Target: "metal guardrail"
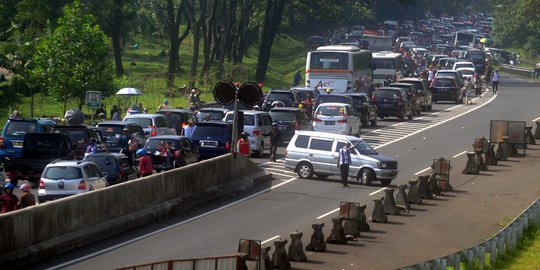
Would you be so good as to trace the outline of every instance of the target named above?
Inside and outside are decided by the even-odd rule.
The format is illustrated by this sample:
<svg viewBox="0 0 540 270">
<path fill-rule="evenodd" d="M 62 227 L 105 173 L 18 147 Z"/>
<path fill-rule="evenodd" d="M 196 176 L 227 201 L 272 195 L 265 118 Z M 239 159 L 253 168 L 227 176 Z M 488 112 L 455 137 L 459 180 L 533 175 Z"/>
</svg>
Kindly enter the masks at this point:
<svg viewBox="0 0 540 270">
<path fill-rule="evenodd" d="M 515 75 L 522 76 L 530 78 L 534 78 L 534 69 L 532 68 L 526 68 L 515 66 L 504 64 L 502 64 L 500 65 L 501 71 Z"/>
<path fill-rule="evenodd" d="M 482 270 L 486 266 L 487 259 L 493 266 L 496 262 L 497 258 L 515 248 L 523 236 L 525 230 L 530 227 L 540 225 L 540 200 L 538 200 L 532 204 L 507 226 L 494 236 L 480 244 L 470 248 L 439 258 L 402 268 L 399 270 L 445 270 L 450 269 L 459 270 L 463 261 L 467 264 L 467 269 L 470 269 L 476 261 Z M 489 258 L 485 255 L 489 253 Z"/>
</svg>

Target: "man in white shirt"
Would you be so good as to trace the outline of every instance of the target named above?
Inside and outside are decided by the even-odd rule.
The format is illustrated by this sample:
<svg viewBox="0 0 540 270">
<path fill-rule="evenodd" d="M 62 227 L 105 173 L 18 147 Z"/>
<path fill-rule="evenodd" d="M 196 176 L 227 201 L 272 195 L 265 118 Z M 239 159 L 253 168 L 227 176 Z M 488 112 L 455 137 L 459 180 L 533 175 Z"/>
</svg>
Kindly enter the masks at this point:
<svg viewBox="0 0 540 270">
<path fill-rule="evenodd" d="M 492 76 L 492 90 L 493 94 L 496 94 L 498 91 L 499 78 L 499 74 L 498 69 L 495 69 Z"/>
</svg>

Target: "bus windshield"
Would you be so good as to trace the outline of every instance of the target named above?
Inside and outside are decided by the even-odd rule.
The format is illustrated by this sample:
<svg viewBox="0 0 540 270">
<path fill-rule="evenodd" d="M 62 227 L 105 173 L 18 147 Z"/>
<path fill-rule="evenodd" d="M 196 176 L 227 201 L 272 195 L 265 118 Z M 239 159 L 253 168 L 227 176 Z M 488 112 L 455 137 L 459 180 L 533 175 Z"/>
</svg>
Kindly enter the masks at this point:
<svg viewBox="0 0 540 270">
<path fill-rule="evenodd" d="M 311 52 L 310 69 L 340 69 L 345 70 L 349 69 L 348 53 L 330 52 Z"/>
<path fill-rule="evenodd" d="M 376 68 L 379 69 L 396 69 L 395 60 L 396 59 L 387 59 L 373 58 L 373 62 Z"/>
</svg>

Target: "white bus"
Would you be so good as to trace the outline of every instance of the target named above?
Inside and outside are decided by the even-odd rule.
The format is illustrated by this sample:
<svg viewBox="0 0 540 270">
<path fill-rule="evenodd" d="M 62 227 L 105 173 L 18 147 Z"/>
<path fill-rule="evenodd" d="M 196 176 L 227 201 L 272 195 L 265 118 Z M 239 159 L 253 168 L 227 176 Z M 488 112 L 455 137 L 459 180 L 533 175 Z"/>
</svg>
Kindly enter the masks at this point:
<svg viewBox="0 0 540 270">
<path fill-rule="evenodd" d="M 306 63 L 306 87 L 315 88 L 322 92 L 326 89 L 331 89 L 333 93 L 362 92 L 367 92 L 372 83 L 373 72 L 372 55 L 370 51 L 366 50 L 362 50 L 355 46 L 341 46 L 326 46 L 320 47 L 315 51 L 308 52 Z"/>
<path fill-rule="evenodd" d="M 382 84 L 387 76 L 391 77 L 394 82 L 402 78 L 403 76 L 402 72 L 404 63 L 403 62 L 403 57 L 400 53 L 386 52 L 377 52 L 373 54 L 373 62 L 375 69 L 373 73 L 373 80 L 375 84 Z"/>
</svg>

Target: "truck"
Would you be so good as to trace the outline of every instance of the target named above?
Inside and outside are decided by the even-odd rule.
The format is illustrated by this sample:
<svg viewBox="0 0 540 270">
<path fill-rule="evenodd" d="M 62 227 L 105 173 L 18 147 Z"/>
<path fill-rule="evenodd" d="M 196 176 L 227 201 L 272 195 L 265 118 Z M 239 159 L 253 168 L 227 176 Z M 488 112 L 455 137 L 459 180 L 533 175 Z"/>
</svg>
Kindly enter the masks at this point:
<svg viewBox="0 0 540 270">
<path fill-rule="evenodd" d="M 17 158 L 11 158 L 4 160 L 4 168 L 6 176 L 10 179 L 12 184 L 17 185 L 19 180 L 27 180 L 31 182 L 38 182 L 45 167 L 51 162 L 55 160 L 74 160 L 74 153 L 71 141 L 69 137 L 63 134 L 53 133 L 25 133 L 22 149 L 22 156 Z"/>
<path fill-rule="evenodd" d="M 381 36 L 368 34 L 364 34 L 363 38 L 369 41 L 369 50 L 374 51 L 392 51 L 393 43 L 393 38 L 390 36 Z"/>
<path fill-rule="evenodd" d="M 459 31 L 455 33 L 454 43 L 454 47 L 464 46 L 473 47 L 475 46 L 476 39 L 476 35 L 474 32 L 464 31 Z"/>
</svg>

